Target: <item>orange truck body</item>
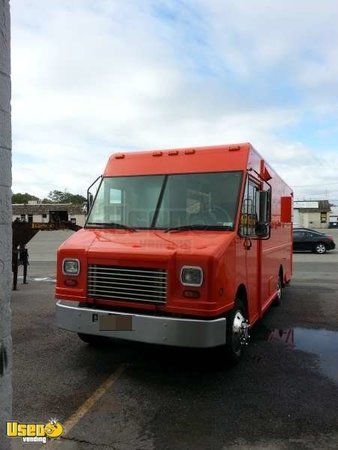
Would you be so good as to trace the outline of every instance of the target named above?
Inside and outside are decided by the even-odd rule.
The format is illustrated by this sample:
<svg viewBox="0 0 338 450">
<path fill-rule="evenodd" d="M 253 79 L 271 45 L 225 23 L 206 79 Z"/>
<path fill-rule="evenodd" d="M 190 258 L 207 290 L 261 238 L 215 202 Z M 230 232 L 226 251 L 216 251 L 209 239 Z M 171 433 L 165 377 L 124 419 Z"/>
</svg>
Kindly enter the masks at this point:
<svg viewBox="0 0 338 450">
<path fill-rule="evenodd" d="M 278 294 L 278 280 L 281 275 L 283 286 L 292 279 L 292 191 L 287 185 L 249 143 L 196 148 L 124 153 L 111 155 L 102 178 L 181 174 L 204 174 L 220 172 L 240 172 L 241 178 L 233 230 L 184 229 L 180 230 L 146 229 L 133 230 L 118 228 L 85 227 L 66 240 L 58 250 L 56 295 L 57 303 L 57 323 L 59 327 L 75 332 L 152 343 L 193 347 L 213 347 L 226 344 L 226 320 L 240 294 L 243 298 L 250 327 L 262 316 Z M 109 284 L 110 268 L 127 279 L 130 274 L 142 278 L 144 273 L 165 278 L 165 294 L 161 302 L 140 298 L 104 294 L 105 290 L 92 292 L 89 287 L 89 280 L 93 281 L 93 268 L 103 267 Z M 244 198 L 249 177 L 257 186 L 268 185 L 270 190 L 270 203 L 269 236 L 263 239 L 242 234 Z M 189 289 L 180 280 L 182 267 L 200 267 L 203 272 L 203 282 L 200 286 Z M 63 261 L 68 258 L 79 262 L 79 273 L 75 275 L 64 274 Z"/>
</svg>

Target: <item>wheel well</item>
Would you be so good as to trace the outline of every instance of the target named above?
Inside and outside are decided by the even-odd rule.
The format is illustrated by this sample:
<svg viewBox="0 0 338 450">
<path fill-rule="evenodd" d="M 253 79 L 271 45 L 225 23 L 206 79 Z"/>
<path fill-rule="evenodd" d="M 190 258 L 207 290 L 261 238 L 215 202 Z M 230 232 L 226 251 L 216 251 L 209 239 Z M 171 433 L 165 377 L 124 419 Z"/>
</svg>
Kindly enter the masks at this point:
<svg viewBox="0 0 338 450">
<path fill-rule="evenodd" d="M 240 299 L 243 303 L 246 310 L 247 315 L 248 313 L 248 303 L 247 292 L 246 288 L 244 284 L 242 284 L 238 287 L 236 295 L 236 299 Z"/>
<path fill-rule="evenodd" d="M 282 264 L 279 269 L 279 276 L 281 277 L 282 281 L 282 285 L 284 288 L 285 283 L 284 276 L 284 270 Z"/>
</svg>

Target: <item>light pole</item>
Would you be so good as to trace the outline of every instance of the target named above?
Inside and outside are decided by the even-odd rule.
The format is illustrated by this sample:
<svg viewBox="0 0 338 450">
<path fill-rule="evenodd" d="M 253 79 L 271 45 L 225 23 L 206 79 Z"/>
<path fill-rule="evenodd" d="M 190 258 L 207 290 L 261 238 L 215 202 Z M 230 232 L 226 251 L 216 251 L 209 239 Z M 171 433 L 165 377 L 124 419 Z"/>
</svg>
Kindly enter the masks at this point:
<svg viewBox="0 0 338 450">
<path fill-rule="evenodd" d="M 10 79 L 10 23 L 9 0 L 0 0 L 0 449 L 9 448 L 9 443 L 5 436 L 6 430 L 6 421 L 11 419 L 12 394 L 11 379 L 11 322 L 10 301 L 11 289 L 11 238 L 12 234 L 11 225 L 12 220 L 11 207 L 11 122 L 10 99 L 11 94 Z"/>
</svg>

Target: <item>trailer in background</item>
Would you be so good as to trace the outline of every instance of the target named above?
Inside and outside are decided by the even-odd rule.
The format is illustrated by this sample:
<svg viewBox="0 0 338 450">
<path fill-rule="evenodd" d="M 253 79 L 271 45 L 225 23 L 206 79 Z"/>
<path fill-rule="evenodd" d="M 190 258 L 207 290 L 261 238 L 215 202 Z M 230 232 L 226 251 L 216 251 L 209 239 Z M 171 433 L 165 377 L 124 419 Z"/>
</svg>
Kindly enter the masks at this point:
<svg viewBox="0 0 338 450">
<path fill-rule="evenodd" d="M 29 261 L 28 251 L 26 246 L 37 233 L 42 230 L 49 231 L 63 229 L 70 229 L 76 231 L 78 231 L 81 227 L 69 221 L 63 222 L 62 221 L 51 223 L 43 223 L 35 224 L 31 222 L 27 222 L 24 220 L 17 219 L 12 222 L 12 261 L 13 283 L 13 290 L 17 290 L 18 276 L 18 269 L 22 264 L 23 270 L 23 284 L 27 284 L 27 276 Z"/>
</svg>

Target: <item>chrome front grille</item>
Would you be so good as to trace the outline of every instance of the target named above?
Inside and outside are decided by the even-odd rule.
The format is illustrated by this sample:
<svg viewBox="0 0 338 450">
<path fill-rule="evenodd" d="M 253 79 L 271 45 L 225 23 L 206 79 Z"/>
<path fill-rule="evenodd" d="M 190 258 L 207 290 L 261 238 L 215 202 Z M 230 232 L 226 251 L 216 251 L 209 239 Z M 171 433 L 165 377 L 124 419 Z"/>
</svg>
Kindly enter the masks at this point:
<svg viewBox="0 0 338 450">
<path fill-rule="evenodd" d="M 88 265 L 88 296 L 93 298 L 112 299 L 157 303 L 166 303 L 167 287 L 167 272 L 163 269 L 133 268 L 117 266 Z"/>
</svg>

